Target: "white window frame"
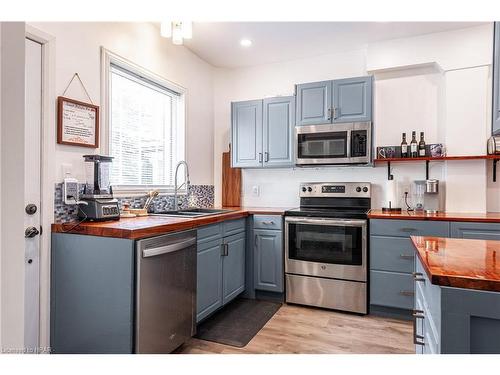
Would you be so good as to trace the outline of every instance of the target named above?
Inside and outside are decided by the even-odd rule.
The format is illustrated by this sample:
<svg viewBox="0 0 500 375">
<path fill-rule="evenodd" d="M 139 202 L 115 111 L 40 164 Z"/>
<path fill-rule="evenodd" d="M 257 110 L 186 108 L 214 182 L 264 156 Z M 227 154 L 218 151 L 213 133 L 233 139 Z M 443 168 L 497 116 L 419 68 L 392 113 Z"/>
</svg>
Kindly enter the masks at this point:
<svg viewBox="0 0 500 375">
<path fill-rule="evenodd" d="M 101 47 L 101 124 L 101 142 L 100 148 L 104 154 L 109 155 L 111 150 L 110 144 L 111 136 L 111 112 L 110 108 L 111 92 L 111 65 L 115 65 L 133 73 L 169 90 L 179 94 L 179 100 L 177 110 L 178 121 L 184 122 L 183 141 L 183 158 L 177 155 L 176 159 L 180 161 L 186 159 L 187 147 L 186 137 L 187 131 L 187 108 L 186 103 L 187 89 L 180 85 L 164 78 L 110 51 L 103 47 Z M 158 190 L 161 195 L 174 194 L 174 186 L 166 185 L 113 185 L 113 195 L 117 197 L 134 197 L 143 196 L 152 190 Z M 180 194 L 186 194 L 186 189 L 184 187 L 177 192 Z"/>
</svg>

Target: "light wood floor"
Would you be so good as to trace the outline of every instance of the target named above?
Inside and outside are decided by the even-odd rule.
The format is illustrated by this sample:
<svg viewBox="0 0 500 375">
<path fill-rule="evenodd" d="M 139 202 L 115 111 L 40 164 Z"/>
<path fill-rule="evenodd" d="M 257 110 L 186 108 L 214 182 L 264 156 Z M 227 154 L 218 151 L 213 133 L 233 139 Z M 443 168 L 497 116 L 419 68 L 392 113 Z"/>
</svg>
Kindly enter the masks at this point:
<svg viewBox="0 0 500 375">
<path fill-rule="evenodd" d="M 239 348 L 197 339 L 194 338 L 179 349 L 178 353 L 198 354 L 207 353 L 259 354 L 274 353 L 304 353 L 311 354 L 356 353 L 360 354 L 371 353 L 414 353 L 414 347 L 412 341 L 412 327 L 410 322 L 389 319 L 371 316 L 360 316 L 292 305 L 284 305 L 253 339 L 243 348 Z"/>
</svg>

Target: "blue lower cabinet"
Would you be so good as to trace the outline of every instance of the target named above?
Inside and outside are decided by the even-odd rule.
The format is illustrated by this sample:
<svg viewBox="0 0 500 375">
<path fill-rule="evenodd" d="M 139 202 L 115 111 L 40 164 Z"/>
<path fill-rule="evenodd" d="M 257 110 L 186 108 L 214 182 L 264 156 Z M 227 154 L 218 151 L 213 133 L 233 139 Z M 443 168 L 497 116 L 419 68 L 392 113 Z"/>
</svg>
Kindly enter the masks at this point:
<svg viewBox="0 0 500 375">
<path fill-rule="evenodd" d="M 283 245 L 282 232 L 277 230 L 254 229 L 254 289 L 281 293 L 284 291 L 283 282 L 284 275 L 283 266 L 284 259 L 283 256 Z"/>
<path fill-rule="evenodd" d="M 416 269 L 420 274 L 419 281 L 415 281 L 416 285 L 415 307 L 416 305 L 414 332 L 413 330 L 416 354 L 500 354 L 500 293 L 487 291 L 447 287 L 431 284 L 420 262 L 417 257 L 416 264 Z"/>
<path fill-rule="evenodd" d="M 414 293 L 413 278 L 411 274 L 379 271 L 370 271 L 370 303 L 374 305 L 390 307 L 401 309 L 413 309 L 414 301 Z"/>
<path fill-rule="evenodd" d="M 237 219 L 198 228 L 197 261 L 197 322 L 201 321 L 232 300 L 245 290 L 245 267 L 246 245 L 246 219 Z"/>
<path fill-rule="evenodd" d="M 500 223 L 488 223 L 466 222 L 451 222 L 451 237 L 456 238 L 473 239 L 496 240 L 500 240 Z"/>
<path fill-rule="evenodd" d="M 222 244 L 222 237 L 213 241 L 198 246 L 197 265 L 197 321 L 201 320 L 222 306 L 222 262 L 221 258 Z"/>
<path fill-rule="evenodd" d="M 225 254 L 223 257 L 222 278 L 223 284 L 223 304 L 228 303 L 245 290 L 245 261 L 246 239 L 246 235 L 245 232 L 225 238 L 224 241 L 224 246 L 226 247 Z"/>
</svg>

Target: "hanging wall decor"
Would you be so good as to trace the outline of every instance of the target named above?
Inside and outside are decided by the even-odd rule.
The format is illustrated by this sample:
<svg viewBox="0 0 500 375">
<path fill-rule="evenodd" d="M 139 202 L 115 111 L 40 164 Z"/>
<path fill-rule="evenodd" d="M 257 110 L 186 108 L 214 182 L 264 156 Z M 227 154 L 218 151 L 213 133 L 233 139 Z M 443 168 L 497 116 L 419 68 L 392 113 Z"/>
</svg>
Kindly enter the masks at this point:
<svg viewBox="0 0 500 375">
<path fill-rule="evenodd" d="M 78 74 L 79 73 L 75 73 L 70 82 L 64 91 L 62 96 L 58 97 L 57 144 L 72 145 L 93 148 L 99 147 L 99 106 L 94 105 L 85 87 Z M 64 95 L 73 81 L 75 77 L 79 80 L 90 102 L 88 103 L 64 97 Z"/>
</svg>

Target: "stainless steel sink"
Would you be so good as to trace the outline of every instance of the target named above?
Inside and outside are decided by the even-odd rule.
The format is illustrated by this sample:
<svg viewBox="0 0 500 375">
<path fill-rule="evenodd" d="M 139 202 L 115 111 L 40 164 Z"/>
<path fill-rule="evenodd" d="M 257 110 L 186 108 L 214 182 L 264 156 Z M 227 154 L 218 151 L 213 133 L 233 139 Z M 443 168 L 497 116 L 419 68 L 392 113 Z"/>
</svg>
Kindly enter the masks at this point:
<svg viewBox="0 0 500 375">
<path fill-rule="evenodd" d="M 155 212 L 149 215 L 161 216 L 184 217 L 200 217 L 213 215 L 230 212 L 235 210 L 218 209 L 200 208 L 187 208 L 189 209 L 175 210 L 163 211 L 159 212 Z"/>
</svg>

